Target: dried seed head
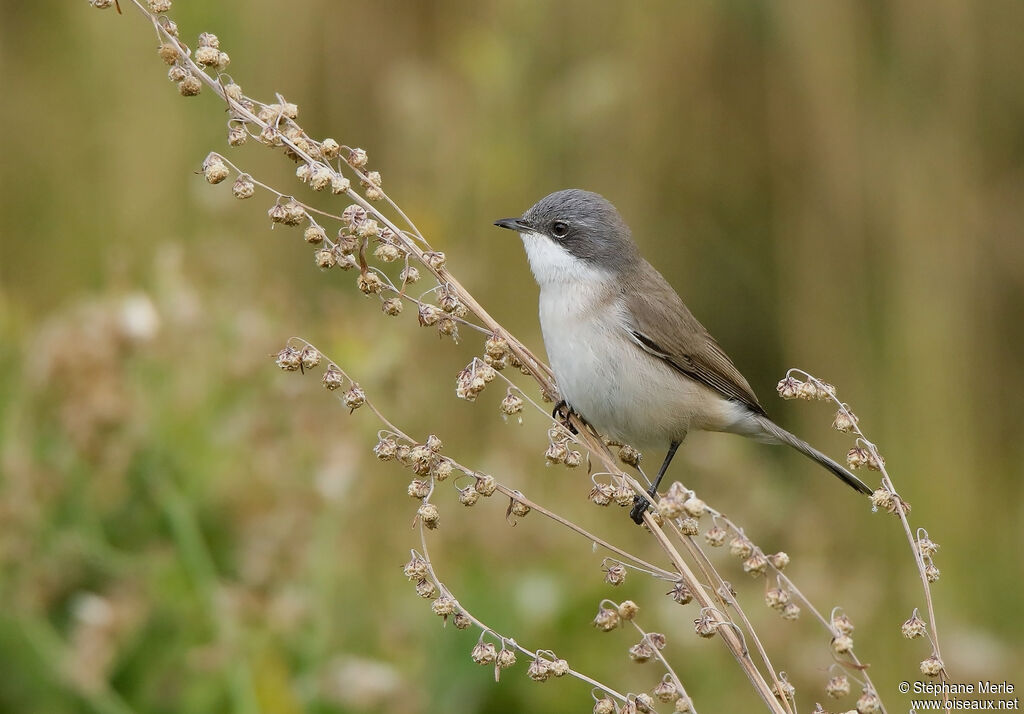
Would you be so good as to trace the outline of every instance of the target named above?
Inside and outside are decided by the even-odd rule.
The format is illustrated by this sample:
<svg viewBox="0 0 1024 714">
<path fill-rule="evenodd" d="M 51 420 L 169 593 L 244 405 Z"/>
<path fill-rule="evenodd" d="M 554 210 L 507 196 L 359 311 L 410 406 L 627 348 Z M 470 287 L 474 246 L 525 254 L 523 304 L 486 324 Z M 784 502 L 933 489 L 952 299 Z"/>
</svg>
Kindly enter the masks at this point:
<svg viewBox="0 0 1024 714">
<path fill-rule="evenodd" d="M 439 524 L 439 512 L 436 506 L 430 503 L 425 503 L 418 508 L 417 513 L 424 526 L 430 529 L 436 529 Z"/>
<path fill-rule="evenodd" d="M 771 688 L 776 697 L 782 700 L 792 700 L 795 696 L 795 687 L 785 679 L 774 682 Z"/>
<path fill-rule="evenodd" d="M 194 57 L 196 63 L 203 67 L 208 67 L 217 65 L 219 54 L 219 50 L 213 47 L 205 46 L 200 46 L 195 50 Z"/>
<path fill-rule="evenodd" d="M 614 701 L 608 697 L 603 697 L 596 700 L 593 710 L 593 714 L 615 714 L 616 708 Z"/>
<path fill-rule="evenodd" d="M 312 224 L 305 229 L 303 237 L 306 242 L 314 245 L 318 245 L 326 239 L 326 232 L 322 227 L 316 224 Z"/>
<path fill-rule="evenodd" d="M 385 284 L 380 275 L 375 272 L 368 271 L 359 275 L 357 279 L 357 286 L 360 291 L 367 295 L 378 294 L 384 289 Z"/>
<path fill-rule="evenodd" d="M 413 468 L 414 472 L 420 475 L 426 475 L 430 471 L 437 459 L 436 455 L 432 452 L 424 445 L 415 445 L 410 450 L 408 454 L 408 463 Z"/>
<path fill-rule="evenodd" d="M 356 235 L 363 238 L 370 238 L 377 237 L 380 232 L 380 228 L 378 222 L 374 219 L 367 218 L 356 225 L 355 230 Z"/>
<path fill-rule="evenodd" d="M 621 620 L 629 621 L 633 620 L 640 610 L 638 606 L 633 600 L 625 600 L 618 606 L 617 611 Z"/>
<path fill-rule="evenodd" d="M 434 453 L 440 453 L 443 448 L 443 443 L 441 439 L 434 434 L 430 434 L 424 443 L 428 450 Z"/>
<path fill-rule="evenodd" d="M 856 427 L 859 419 L 850 411 L 846 407 L 839 409 L 833 422 L 833 428 L 839 431 L 846 433 L 852 432 Z"/>
<path fill-rule="evenodd" d="M 926 623 L 918 615 L 916 610 L 910 619 L 906 620 L 901 627 L 901 631 L 904 637 L 908 639 L 914 639 L 922 637 L 926 632 Z"/>
<path fill-rule="evenodd" d="M 508 510 L 508 514 L 518 517 L 525 517 L 530 512 L 531 508 L 522 501 L 514 497 L 510 498 L 510 504 Z"/>
<path fill-rule="evenodd" d="M 347 192 L 350 188 L 350 180 L 340 174 L 332 172 L 330 184 L 332 194 L 339 195 Z"/>
<path fill-rule="evenodd" d="M 618 455 L 620 460 L 624 463 L 631 466 L 636 466 L 639 464 L 641 457 L 640 453 L 634 448 L 628 445 L 624 445 L 620 447 Z"/>
<path fill-rule="evenodd" d="M 687 604 L 692 601 L 693 597 L 692 591 L 690 589 L 682 580 L 675 582 L 672 588 L 668 593 L 676 603 L 683 605 Z"/>
<path fill-rule="evenodd" d="M 797 397 L 801 399 L 810 400 L 814 400 L 818 398 L 818 389 L 814 382 L 810 381 L 799 383 L 797 390 Z"/>
<path fill-rule="evenodd" d="M 432 602 L 432 611 L 437 615 L 446 618 L 455 613 L 455 602 L 450 596 L 442 595 Z"/>
<path fill-rule="evenodd" d="M 420 273 L 416 267 L 411 265 L 406 267 L 400 272 L 399 277 L 400 281 L 404 283 L 411 284 L 417 282 L 420 278 Z"/>
<path fill-rule="evenodd" d="M 850 684 L 846 675 L 839 675 L 830 678 L 826 685 L 825 690 L 827 695 L 832 698 L 837 699 L 847 696 L 850 692 Z"/>
<path fill-rule="evenodd" d="M 342 222 L 348 225 L 353 232 L 366 218 L 367 216 L 366 210 L 361 205 L 355 204 L 351 204 L 343 210 L 341 216 Z"/>
<path fill-rule="evenodd" d="M 196 96 L 201 92 L 202 86 L 202 82 L 194 75 L 189 73 L 177 84 L 179 92 L 182 96 Z"/>
<path fill-rule="evenodd" d="M 920 552 L 923 557 L 930 558 L 936 553 L 940 546 L 928 537 L 925 536 L 918 539 L 917 543 Z"/>
<path fill-rule="evenodd" d="M 385 195 L 380 188 L 371 185 L 365 189 L 364 194 L 365 198 L 369 201 L 378 201 L 383 199 Z"/>
<path fill-rule="evenodd" d="M 241 102 L 244 97 L 244 94 L 241 86 L 234 82 L 229 82 L 224 85 L 224 91 L 226 96 L 237 102 Z"/>
<path fill-rule="evenodd" d="M 881 711 L 881 703 L 879 698 L 872 690 L 865 689 L 862 694 L 858 699 L 856 703 L 856 708 L 857 714 L 874 714 Z"/>
<path fill-rule="evenodd" d="M 699 527 L 699 523 L 696 518 L 690 517 L 686 517 L 680 523 L 680 532 L 685 536 L 698 536 L 700 531 Z"/>
<path fill-rule="evenodd" d="M 653 695 L 660 701 L 666 703 L 674 702 L 679 697 L 679 690 L 672 681 L 665 679 L 660 682 L 653 690 Z"/>
<path fill-rule="evenodd" d="M 720 526 L 715 525 L 705 533 L 705 540 L 710 546 L 719 547 L 723 545 L 728 534 L 728 531 Z"/>
<path fill-rule="evenodd" d="M 219 49 L 220 45 L 219 39 L 215 34 L 204 32 L 199 35 L 198 39 L 197 46 L 202 47 L 210 47 Z"/>
<path fill-rule="evenodd" d="M 743 570 L 752 576 L 756 577 L 764 574 L 768 565 L 768 561 L 766 557 L 760 553 L 755 553 L 743 562 Z"/>
<path fill-rule="evenodd" d="M 668 494 L 659 501 L 657 505 L 657 510 L 659 514 L 665 518 L 671 519 L 675 519 L 681 516 L 684 511 L 683 506 L 683 502 L 678 498 L 674 496 L 670 490 Z"/>
<path fill-rule="evenodd" d="M 473 506 L 479 499 L 480 495 L 476 490 L 474 486 L 471 485 L 459 491 L 459 500 L 462 505 L 469 507 Z"/>
<path fill-rule="evenodd" d="M 167 75 L 169 80 L 176 83 L 181 81 L 188 76 L 188 70 L 179 65 L 175 65 L 170 68 Z"/>
<path fill-rule="evenodd" d="M 300 354 L 302 367 L 305 369 L 312 369 L 318 366 L 321 360 L 321 355 L 317 349 L 310 345 L 303 347 Z"/>
<path fill-rule="evenodd" d="M 939 568 L 932 563 L 929 563 L 925 569 L 925 575 L 928 583 L 933 583 L 939 580 L 940 574 Z"/>
<path fill-rule="evenodd" d="M 92 6 L 97 9 L 108 9 L 114 5 L 114 0 L 89 0 Z"/>
<path fill-rule="evenodd" d="M 563 463 L 568 454 L 569 450 L 564 443 L 550 443 L 544 455 L 546 460 L 549 465 L 553 465 Z"/>
<path fill-rule="evenodd" d="M 282 369 L 286 371 L 298 371 L 301 366 L 301 352 L 290 346 L 287 346 L 279 352 L 276 359 L 276 364 Z"/>
<path fill-rule="evenodd" d="M 446 257 L 444 253 L 440 251 L 432 251 L 423 253 L 423 259 L 426 264 L 435 270 L 439 270 L 445 266 L 446 261 Z"/>
<path fill-rule="evenodd" d="M 151 11 L 155 13 L 167 13 L 171 8 L 171 0 L 148 0 L 148 4 Z"/>
<path fill-rule="evenodd" d="M 593 621 L 593 625 L 598 629 L 604 632 L 608 632 L 619 626 L 621 620 L 618 612 L 614 609 L 602 607 L 599 610 Z"/>
<path fill-rule="evenodd" d="M 744 535 L 736 535 L 730 542 L 729 547 L 731 555 L 736 557 L 745 559 L 750 557 L 753 552 L 753 545 Z"/>
<path fill-rule="evenodd" d="M 667 643 L 666 637 L 663 633 L 651 632 L 646 635 L 646 639 L 651 646 L 656 650 L 660 650 L 664 649 Z"/>
<path fill-rule="evenodd" d="M 418 556 L 414 556 L 403 566 L 403 574 L 410 580 L 418 581 L 427 577 L 429 572 L 426 561 Z"/>
<path fill-rule="evenodd" d="M 832 640 L 831 647 L 834 653 L 839 654 L 844 654 L 850 652 L 854 645 L 853 640 L 850 636 L 842 634 Z"/>
<path fill-rule="evenodd" d="M 394 262 L 402 257 L 401 251 L 395 246 L 388 243 L 378 245 L 374 252 L 375 257 L 383 262 L 388 263 Z"/>
<path fill-rule="evenodd" d="M 468 629 L 472 624 L 472 620 L 464 613 L 460 611 L 455 614 L 453 621 L 455 627 L 461 630 Z"/>
<path fill-rule="evenodd" d="M 486 474 L 478 474 L 476 477 L 476 481 L 474 487 L 478 493 L 485 497 L 489 497 L 495 493 L 497 485 L 496 481 L 493 476 Z"/>
<path fill-rule="evenodd" d="M 833 629 L 843 635 L 851 635 L 855 628 L 850 618 L 844 613 L 839 613 L 832 616 L 831 624 Z"/>
<path fill-rule="evenodd" d="M 652 695 L 645 693 L 638 693 L 634 701 L 637 711 L 644 714 L 648 714 L 653 711 L 654 701 Z"/>
<path fill-rule="evenodd" d="M 493 643 L 486 642 L 478 642 L 471 652 L 471 657 L 474 662 L 478 664 L 485 665 L 494 664 L 497 655 L 497 651 Z"/>
<path fill-rule="evenodd" d="M 507 669 L 515 665 L 517 659 L 514 650 L 502 648 L 497 654 L 495 660 L 495 665 L 497 669 Z"/>
<path fill-rule="evenodd" d="M 768 606 L 777 610 L 782 610 L 790 601 L 790 594 L 788 590 L 776 587 L 768 589 L 765 594 L 765 601 Z"/>
<path fill-rule="evenodd" d="M 518 396 L 509 391 L 500 404 L 500 411 L 505 416 L 510 416 L 520 414 L 523 409 L 524 401 Z"/>
<path fill-rule="evenodd" d="M 443 481 L 450 477 L 453 470 L 452 464 L 449 460 L 439 457 L 433 465 L 430 473 L 436 481 Z"/>
<path fill-rule="evenodd" d="M 322 269 L 328 269 L 334 267 L 337 262 L 337 257 L 335 251 L 326 247 L 319 250 L 314 253 L 314 261 L 317 266 Z"/>
<path fill-rule="evenodd" d="M 777 390 L 781 398 L 786 399 L 793 399 L 799 396 L 800 387 L 803 383 L 791 376 L 787 376 L 777 384 Z"/>
<path fill-rule="evenodd" d="M 365 188 L 370 187 L 380 187 L 382 184 L 382 177 L 378 171 L 369 171 L 360 180 L 361 185 Z"/>
<path fill-rule="evenodd" d="M 330 364 L 327 368 L 322 378 L 323 383 L 326 389 L 333 391 L 343 386 L 345 379 L 343 374 L 334 364 Z"/>
<path fill-rule="evenodd" d="M 868 464 L 869 456 L 868 450 L 858 446 L 850 449 L 847 455 L 847 460 L 848 466 L 852 469 L 858 469 Z"/>
<path fill-rule="evenodd" d="M 171 43 L 162 43 L 158 48 L 158 53 L 161 59 L 168 65 L 174 65 L 179 60 L 180 54 L 175 44 Z"/>
<path fill-rule="evenodd" d="M 205 179 L 212 184 L 217 184 L 223 181 L 230 175 L 230 171 L 220 156 L 214 153 L 210 153 L 206 158 L 203 163 L 202 167 Z"/>
<path fill-rule="evenodd" d="M 337 141 L 332 138 L 325 138 L 321 144 L 321 152 L 326 159 L 334 159 L 339 155 L 340 147 Z"/>
<path fill-rule="evenodd" d="M 894 495 L 891 491 L 881 488 L 875 490 L 870 497 L 871 503 L 876 510 L 880 508 L 891 512 L 895 512 L 895 502 Z"/>
<path fill-rule="evenodd" d="M 250 177 L 246 174 L 241 174 L 236 180 L 233 185 L 232 190 L 233 195 L 239 199 L 246 199 L 252 197 L 255 191 L 255 186 Z"/>
<path fill-rule="evenodd" d="M 418 321 L 421 326 L 431 326 L 437 324 L 443 315 L 443 311 L 439 308 L 433 305 L 427 303 L 423 303 L 419 306 L 418 315 Z"/>
<path fill-rule="evenodd" d="M 397 297 L 392 297 L 382 301 L 382 311 L 389 316 L 397 316 L 403 311 L 403 302 L 401 298 Z"/>
<path fill-rule="evenodd" d="M 596 505 L 601 506 L 608 506 L 612 501 L 615 491 L 614 487 L 609 484 L 598 483 L 592 488 L 588 495 L 588 499 Z"/>
<path fill-rule="evenodd" d="M 348 164 L 355 168 L 360 169 L 366 166 L 368 161 L 368 156 L 366 151 L 360 148 L 355 148 L 350 150 L 347 159 Z"/>
<path fill-rule="evenodd" d="M 410 482 L 407 491 L 408 495 L 413 498 L 421 500 L 427 497 L 431 490 L 429 482 L 421 479 L 415 479 Z"/>
<path fill-rule="evenodd" d="M 529 678 L 535 681 L 544 681 L 548 679 L 551 674 L 549 662 L 539 657 L 531 661 L 527 670 L 527 674 Z"/>
<path fill-rule="evenodd" d="M 343 396 L 343 403 L 352 410 L 355 410 L 364 404 L 366 400 L 365 393 L 359 385 L 355 383 L 347 390 Z"/>
<path fill-rule="evenodd" d="M 674 702 L 674 711 L 678 713 L 687 713 L 692 711 L 692 706 L 690 701 L 686 696 L 681 696 Z"/>
<path fill-rule="evenodd" d="M 235 147 L 245 144 L 249 136 L 247 131 L 243 125 L 234 125 L 229 126 L 227 139 L 230 146 Z"/>
<path fill-rule="evenodd" d="M 936 677 L 940 675 L 945 667 L 943 663 L 937 656 L 933 655 L 921 662 L 920 666 L 920 670 L 923 675 L 930 677 Z"/>
<path fill-rule="evenodd" d="M 708 614 L 704 614 L 694 620 L 694 628 L 697 635 L 703 638 L 712 638 L 717 632 L 718 623 Z"/>
<path fill-rule="evenodd" d="M 783 551 L 782 551 L 769 555 L 768 559 L 773 567 L 780 571 L 784 570 L 788 565 L 790 561 L 790 558 L 787 553 Z"/>
<path fill-rule="evenodd" d="M 654 655 L 654 650 L 647 642 L 643 641 L 630 647 L 628 653 L 630 658 L 635 662 L 642 663 L 649 661 Z"/>
<path fill-rule="evenodd" d="M 397 451 L 397 444 L 393 438 L 389 437 L 381 437 L 374 449 L 374 453 L 377 458 L 382 461 L 388 461 L 394 459 Z"/>
<path fill-rule="evenodd" d="M 436 597 L 437 591 L 436 587 L 433 582 L 424 578 L 418 581 L 416 587 L 416 591 L 419 596 L 425 599 L 432 599 Z"/>
<path fill-rule="evenodd" d="M 624 479 L 619 481 L 614 493 L 613 498 L 618 505 L 622 507 L 625 507 L 633 505 L 635 497 L 635 492 Z"/>
<path fill-rule="evenodd" d="M 580 451 L 576 450 L 570 450 L 563 461 L 564 465 L 568 468 L 577 468 L 582 463 L 582 455 Z"/>
<path fill-rule="evenodd" d="M 562 677 L 569 673 L 570 669 L 568 662 L 564 659 L 555 659 L 548 664 L 549 670 L 552 675 L 556 677 Z"/>
<path fill-rule="evenodd" d="M 801 611 L 799 605 L 795 602 L 791 601 L 784 606 L 781 611 L 781 615 L 783 619 L 792 621 L 799 619 Z"/>
<path fill-rule="evenodd" d="M 698 498 L 692 496 L 683 502 L 683 508 L 686 512 L 688 514 L 694 518 L 699 518 L 705 514 L 707 510 L 705 502 Z"/>
</svg>

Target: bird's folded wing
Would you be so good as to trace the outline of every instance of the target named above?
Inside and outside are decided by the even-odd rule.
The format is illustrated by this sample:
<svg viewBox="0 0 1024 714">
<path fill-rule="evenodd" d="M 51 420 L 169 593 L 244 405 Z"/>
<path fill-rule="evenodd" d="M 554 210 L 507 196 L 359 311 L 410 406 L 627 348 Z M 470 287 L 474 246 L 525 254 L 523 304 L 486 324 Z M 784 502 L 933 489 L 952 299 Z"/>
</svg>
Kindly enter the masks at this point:
<svg viewBox="0 0 1024 714">
<path fill-rule="evenodd" d="M 689 310 L 671 287 L 664 283 L 664 290 L 658 290 L 656 294 L 634 293 L 622 296 L 625 327 L 636 344 L 650 354 L 663 360 L 679 372 L 713 389 L 726 398 L 744 404 L 757 414 L 767 415 L 749 384 L 722 349 Z"/>
</svg>

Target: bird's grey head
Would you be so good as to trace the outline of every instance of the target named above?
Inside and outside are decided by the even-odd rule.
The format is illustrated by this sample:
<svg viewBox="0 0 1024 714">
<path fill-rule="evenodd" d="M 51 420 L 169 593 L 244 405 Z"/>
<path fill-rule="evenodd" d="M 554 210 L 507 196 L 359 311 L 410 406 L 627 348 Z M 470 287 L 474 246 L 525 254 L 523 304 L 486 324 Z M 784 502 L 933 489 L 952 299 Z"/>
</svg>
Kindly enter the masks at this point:
<svg viewBox="0 0 1024 714">
<path fill-rule="evenodd" d="M 568 189 L 553 193 L 541 199 L 521 217 L 497 220 L 495 225 L 517 231 L 522 236 L 534 274 L 541 283 L 558 278 L 566 271 L 577 273 L 587 270 L 619 274 L 634 264 L 638 257 L 630 231 L 613 205 L 599 194 L 578 189 Z"/>
</svg>

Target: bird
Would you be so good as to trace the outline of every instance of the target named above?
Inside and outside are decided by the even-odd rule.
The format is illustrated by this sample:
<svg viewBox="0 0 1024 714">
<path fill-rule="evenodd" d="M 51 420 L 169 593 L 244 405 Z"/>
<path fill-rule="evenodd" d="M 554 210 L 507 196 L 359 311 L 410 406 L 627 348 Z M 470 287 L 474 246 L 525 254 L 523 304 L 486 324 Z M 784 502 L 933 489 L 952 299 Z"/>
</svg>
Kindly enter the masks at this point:
<svg viewBox="0 0 1024 714">
<path fill-rule="evenodd" d="M 860 493 L 871 494 L 871 489 L 843 466 L 772 421 L 746 379 L 665 278 L 641 254 L 616 206 L 599 194 L 581 189 L 565 189 L 544 196 L 520 217 L 499 219 L 493 225 L 519 233 L 532 273 L 539 286 L 539 316 L 543 339 L 562 404 L 607 438 L 636 446 L 668 449 L 648 495 L 653 498 L 679 446 L 691 431 L 727 432 L 765 442 L 788 445 L 813 460 Z M 630 517 L 639 525 L 651 502 L 637 496 Z"/>
</svg>

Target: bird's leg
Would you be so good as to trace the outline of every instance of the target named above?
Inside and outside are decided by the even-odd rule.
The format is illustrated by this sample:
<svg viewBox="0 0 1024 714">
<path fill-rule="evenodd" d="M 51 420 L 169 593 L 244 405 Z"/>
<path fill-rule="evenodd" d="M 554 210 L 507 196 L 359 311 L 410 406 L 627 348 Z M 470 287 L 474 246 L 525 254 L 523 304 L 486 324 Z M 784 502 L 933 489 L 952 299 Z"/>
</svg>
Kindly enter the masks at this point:
<svg viewBox="0 0 1024 714">
<path fill-rule="evenodd" d="M 661 481 L 681 442 L 679 441 L 673 441 L 670 445 L 668 452 L 660 468 L 657 476 L 654 482 L 647 493 L 652 497 L 656 494 Z M 650 504 L 649 500 L 641 496 L 634 496 L 634 504 L 630 514 L 631 519 L 638 524 L 642 524 L 643 520 L 643 516 Z"/>
<path fill-rule="evenodd" d="M 557 420 L 574 435 L 578 434 L 578 430 L 572 424 L 570 420 L 570 415 L 575 413 L 571 406 L 563 398 L 555 406 L 552 412 L 552 418 Z"/>
</svg>

